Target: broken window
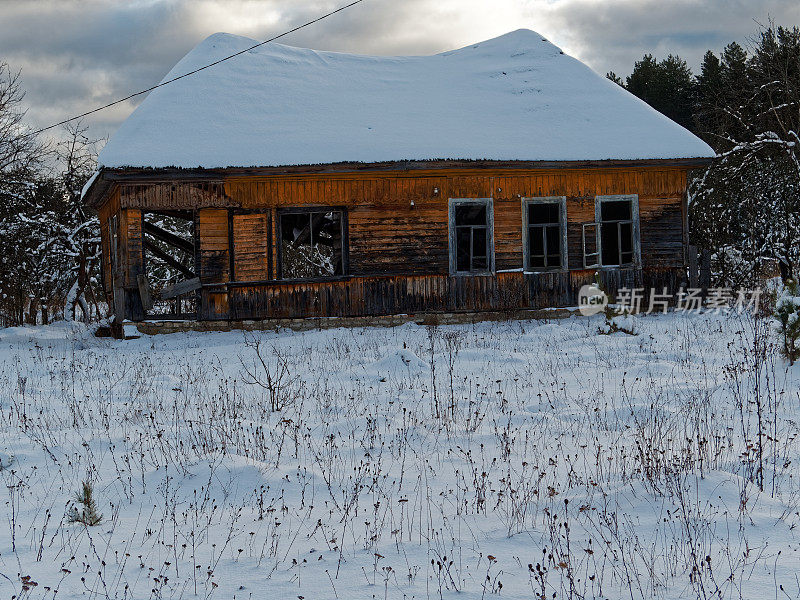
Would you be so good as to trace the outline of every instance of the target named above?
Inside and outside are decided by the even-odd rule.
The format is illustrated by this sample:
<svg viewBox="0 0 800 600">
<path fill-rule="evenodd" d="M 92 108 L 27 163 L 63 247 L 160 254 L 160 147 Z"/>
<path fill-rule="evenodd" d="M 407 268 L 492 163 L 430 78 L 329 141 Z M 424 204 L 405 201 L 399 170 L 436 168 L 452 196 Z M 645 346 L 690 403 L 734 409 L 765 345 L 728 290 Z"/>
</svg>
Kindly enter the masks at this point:
<svg viewBox="0 0 800 600">
<path fill-rule="evenodd" d="M 612 199 L 599 199 L 599 216 L 601 260 L 603 266 L 631 266 L 634 262 L 634 224 L 633 203 L 630 198 L 616 200 Z"/>
<path fill-rule="evenodd" d="M 564 199 L 560 198 L 555 198 L 551 200 L 537 199 L 526 202 L 527 234 L 527 243 L 526 270 L 546 270 L 561 269 L 564 263 L 565 229 L 563 224 L 565 208 Z"/>
<path fill-rule="evenodd" d="M 454 245 L 451 249 L 451 270 L 457 273 L 476 273 L 487 272 L 491 270 L 491 252 L 492 246 L 490 220 L 490 204 L 486 201 L 455 201 L 451 206 L 451 240 Z"/>
<path fill-rule="evenodd" d="M 148 316 L 164 318 L 191 318 L 196 314 L 197 304 L 197 290 L 200 286 L 195 267 L 194 219 L 192 211 L 143 212 L 142 224 L 144 259 L 144 275 L 138 282 L 143 307 Z"/>
<path fill-rule="evenodd" d="M 582 223 L 583 268 L 595 268 L 600 266 L 599 231 L 599 223 Z"/>
<path fill-rule="evenodd" d="M 280 259 L 281 279 L 302 279 L 345 275 L 344 252 L 345 226 L 344 211 L 323 209 L 307 211 L 284 211 L 280 213 Z"/>
</svg>

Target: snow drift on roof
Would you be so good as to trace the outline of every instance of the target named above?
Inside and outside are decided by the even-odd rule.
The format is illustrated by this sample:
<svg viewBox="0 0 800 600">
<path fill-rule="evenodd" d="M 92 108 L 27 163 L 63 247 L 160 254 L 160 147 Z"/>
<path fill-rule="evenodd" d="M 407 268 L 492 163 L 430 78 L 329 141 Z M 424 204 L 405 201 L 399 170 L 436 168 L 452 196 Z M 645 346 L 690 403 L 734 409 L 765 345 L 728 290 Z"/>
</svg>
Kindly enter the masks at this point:
<svg viewBox="0 0 800 600">
<path fill-rule="evenodd" d="M 711 157 L 714 152 L 703 141 L 530 30 L 518 30 L 488 41 L 433 56 L 379 57 L 315 51 L 271 43 L 151 92 L 110 140 L 98 158 L 102 166 L 207 168 L 445 159 L 553 161 L 617 159 L 621 160 Z M 167 80 L 255 44 L 252 39 L 226 34 L 213 34 L 190 52 L 165 76 Z"/>
</svg>

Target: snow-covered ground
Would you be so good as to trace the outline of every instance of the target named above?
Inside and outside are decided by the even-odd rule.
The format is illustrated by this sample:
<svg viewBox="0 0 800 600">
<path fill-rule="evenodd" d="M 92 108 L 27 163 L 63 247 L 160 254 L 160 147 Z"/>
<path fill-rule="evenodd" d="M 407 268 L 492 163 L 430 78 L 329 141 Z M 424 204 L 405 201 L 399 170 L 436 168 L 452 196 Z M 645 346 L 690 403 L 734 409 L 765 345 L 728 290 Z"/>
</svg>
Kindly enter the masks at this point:
<svg viewBox="0 0 800 600">
<path fill-rule="evenodd" d="M 747 317 L 675 314 L 635 318 L 638 335 L 598 335 L 599 317 L 547 322 L 505 322 L 458 326 L 345 329 L 312 332 L 175 334 L 124 341 L 97 339 L 75 324 L 0 330 L 0 475 L 4 517 L 0 527 L 0 596 L 4 598 L 303 598 L 307 599 L 414 598 L 794 598 L 800 596 L 800 470 L 800 366 L 790 368 L 773 347 L 776 338 Z M 66 515 L 84 480 L 91 481 L 103 520 L 93 528 L 67 522 Z"/>
</svg>

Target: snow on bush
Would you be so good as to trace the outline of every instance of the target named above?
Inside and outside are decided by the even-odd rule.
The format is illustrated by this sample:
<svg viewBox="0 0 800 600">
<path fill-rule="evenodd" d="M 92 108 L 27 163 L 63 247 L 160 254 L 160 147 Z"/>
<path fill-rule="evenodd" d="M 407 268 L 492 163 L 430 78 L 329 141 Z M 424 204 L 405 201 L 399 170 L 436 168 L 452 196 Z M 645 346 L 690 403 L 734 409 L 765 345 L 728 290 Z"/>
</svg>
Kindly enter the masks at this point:
<svg viewBox="0 0 800 600">
<path fill-rule="evenodd" d="M 800 292 L 797 282 L 789 280 L 784 290 L 778 298 L 775 307 L 775 316 L 779 323 L 778 327 L 783 341 L 782 351 L 792 365 L 800 354 L 800 320 Z"/>
<path fill-rule="evenodd" d="M 638 319 L 639 336 L 596 334 L 603 315 L 550 322 L 514 322 L 342 329 L 300 332 L 174 334 L 121 341 L 93 337 L 77 324 L 0 330 L 0 433 L 5 461 L 0 476 L 5 518 L 0 525 L 0 597 L 33 599 L 256 598 L 390 599 L 417 598 L 746 598 L 798 596 L 796 536 L 800 493 L 800 375 L 777 357 L 766 323 L 741 316 L 668 314 Z M 70 524 L 77 487 L 91 480 L 93 513 L 104 517 L 95 528 Z"/>
</svg>

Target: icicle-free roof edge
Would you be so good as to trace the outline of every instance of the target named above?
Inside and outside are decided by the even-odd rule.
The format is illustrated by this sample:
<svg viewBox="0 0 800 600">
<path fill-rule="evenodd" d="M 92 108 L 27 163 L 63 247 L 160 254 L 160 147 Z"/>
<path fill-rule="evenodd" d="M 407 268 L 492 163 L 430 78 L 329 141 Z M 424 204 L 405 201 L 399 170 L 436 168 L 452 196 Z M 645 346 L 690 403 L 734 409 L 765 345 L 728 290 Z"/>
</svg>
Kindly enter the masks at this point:
<svg viewBox="0 0 800 600">
<path fill-rule="evenodd" d="M 99 156 L 99 165 L 114 168 L 209 168 L 285 166 L 350 162 L 368 163 L 437 160 L 547 161 L 650 160 L 714 157 L 713 150 L 697 137 L 530 30 L 518 30 L 490 40 L 432 56 L 380 57 L 318 51 L 271 43 L 152 92 L 114 134 Z M 214 34 L 195 47 L 165 76 L 167 80 L 255 44 L 254 40 L 227 34 Z"/>
</svg>

